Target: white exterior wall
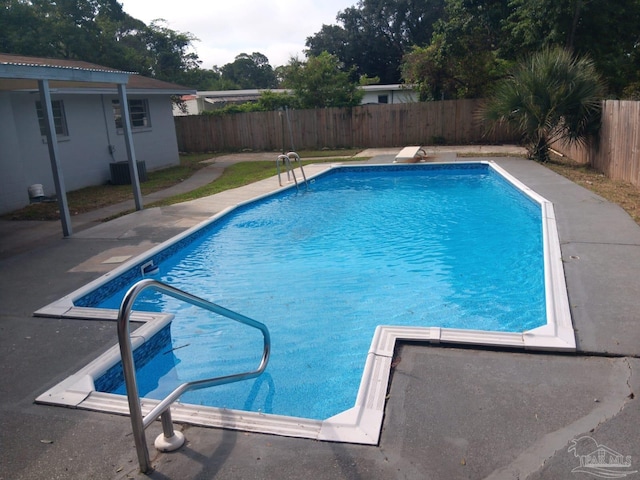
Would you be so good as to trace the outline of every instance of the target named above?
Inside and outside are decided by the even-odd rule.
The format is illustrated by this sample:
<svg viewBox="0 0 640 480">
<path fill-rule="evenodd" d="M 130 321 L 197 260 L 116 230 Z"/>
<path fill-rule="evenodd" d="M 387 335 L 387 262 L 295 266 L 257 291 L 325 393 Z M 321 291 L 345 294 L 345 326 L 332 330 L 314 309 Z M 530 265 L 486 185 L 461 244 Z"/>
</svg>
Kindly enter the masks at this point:
<svg viewBox="0 0 640 480">
<path fill-rule="evenodd" d="M 66 190 L 70 191 L 93 185 L 104 184 L 110 180 L 110 162 L 127 160 L 124 135 L 116 130 L 111 101 L 118 95 L 82 94 L 57 94 L 52 91 L 52 100 L 62 100 L 64 107 L 69 136 L 58 140 L 58 148 Z M 0 177 L 2 184 L 0 191 L 0 214 L 25 206 L 29 203 L 28 186 L 41 183 L 47 196 L 55 194 L 48 149 L 40 133 L 35 105 L 40 96 L 36 93 L 12 92 L 0 94 L 0 116 L 3 126 L 0 130 Z M 128 98 L 143 98 L 148 100 L 151 127 L 133 131 L 134 146 L 137 160 L 146 162 L 147 171 L 179 164 L 178 149 L 170 97 L 166 95 L 140 95 L 130 94 Z M 109 145 L 116 146 L 112 157 L 109 151 Z"/>
<path fill-rule="evenodd" d="M 144 161 L 148 171 L 167 167 L 179 164 L 178 146 L 174 119 L 172 113 L 172 103 L 168 95 L 161 95 L 149 96 L 129 94 L 128 99 L 140 99 L 144 98 L 148 100 L 151 123 L 151 128 L 144 130 L 133 130 L 133 138 L 137 161 Z M 123 134 L 118 134 L 120 148 L 116 150 L 117 161 L 126 161 L 126 149 Z"/>
<path fill-rule="evenodd" d="M 185 106 L 186 110 L 185 112 L 181 111 L 176 105 L 173 105 L 173 115 L 176 116 L 197 115 L 201 113 L 204 109 L 202 105 L 202 98 L 195 98 L 184 101 Z"/>
<path fill-rule="evenodd" d="M 11 99 L 11 95 L 7 92 L 0 92 L 0 119 L 9 119 L 9 121 L 4 120 L 0 121 L 1 126 L 0 131 L 0 180 L 1 184 L 0 193 L 0 206 L 4 207 L 0 211 L 2 213 L 23 207 L 25 196 L 28 200 L 27 188 L 29 184 L 25 185 L 25 181 L 22 162 L 21 161 L 22 155 L 16 126 L 14 122 L 10 121 L 13 117 L 13 107 Z"/>
<path fill-rule="evenodd" d="M 216 108 L 210 101 L 225 102 L 230 100 L 236 103 L 244 103 L 240 99 L 246 101 L 256 101 L 260 96 L 263 90 L 256 89 L 252 90 L 199 91 L 198 91 L 195 98 L 191 98 L 185 100 L 186 112 L 182 112 L 177 108 L 173 108 L 173 116 L 198 115 Z M 419 94 L 409 86 L 400 87 L 404 84 L 392 84 L 390 85 L 371 85 L 359 87 L 365 93 L 361 102 L 362 105 L 373 104 L 379 104 L 379 95 L 387 95 L 388 99 L 388 104 L 414 103 L 419 101 Z M 271 92 L 279 93 L 290 92 L 289 90 L 283 89 L 275 89 Z"/>
<path fill-rule="evenodd" d="M 361 104 L 365 105 L 368 104 L 376 104 L 380 103 L 378 100 L 380 95 L 387 95 L 388 99 L 388 104 L 413 103 L 418 101 L 418 95 L 415 91 L 407 89 L 400 89 L 396 90 L 383 90 L 365 91 Z"/>
</svg>

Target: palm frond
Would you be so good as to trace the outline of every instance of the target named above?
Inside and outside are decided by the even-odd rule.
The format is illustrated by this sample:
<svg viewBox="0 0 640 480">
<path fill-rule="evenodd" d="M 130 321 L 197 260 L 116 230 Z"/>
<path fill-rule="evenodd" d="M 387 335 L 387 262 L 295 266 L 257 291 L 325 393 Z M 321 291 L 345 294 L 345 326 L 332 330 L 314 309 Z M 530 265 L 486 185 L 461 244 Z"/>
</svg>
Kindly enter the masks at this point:
<svg viewBox="0 0 640 480">
<path fill-rule="evenodd" d="M 548 48 L 528 57 L 517 66 L 510 76 L 497 83 L 491 95 L 482 108 L 481 117 L 491 125 L 509 123 L 522 134 L 532 156 L 542 155 L 545 160 L 549 144 L 560 139 L 570 143 L 575 142 L 584 142 L 598 131 L 600 122 L 601 101 L 604 93 L 604 87 L 592 61 L 586 57 L 578 58 L 566 50 L 558 48 Z"/>
</svg>

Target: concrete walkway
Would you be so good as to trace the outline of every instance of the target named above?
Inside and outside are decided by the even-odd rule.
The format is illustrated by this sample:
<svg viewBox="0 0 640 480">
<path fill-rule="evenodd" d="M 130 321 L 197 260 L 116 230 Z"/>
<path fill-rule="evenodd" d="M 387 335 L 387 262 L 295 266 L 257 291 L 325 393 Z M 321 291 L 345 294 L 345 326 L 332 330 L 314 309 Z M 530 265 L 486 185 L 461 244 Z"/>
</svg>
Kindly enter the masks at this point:
<svg viewBox="0 0 640 480">
<path fill-rule="evenodd" d="M 614 472 L 621 478 L 640 478 L 639 346 L 640 228 L 619 208 L 534 162 L 500 155 L 494 161 L 555 204 L 565 271 L 578 348 L 576 355 L 547 354 L 406 344 L 399 345 L 379 446 L 351 445 L 180 425 L 189 442 L 177 452 L 160 455 L 150 445 L 155 471 L 146 476 L 139 473 L 129 417 L 37 405 L 34 398 L 102 353 L 117 341 L 114 322 L 34 318 L 32 312 L 76 289 L 115 266 L 103 261 L 117 255 L 135 255 L 177 234 L 231 204 L 277 186 L 275 177 L 241 189 L 173 206 L 145 210 L 99 225 L 87 217 L 73 217 L 75 235 L 62 240 L 59 222 L 24 227 L 13 222 L 0 222 L 0 363 L 1 479 L 304 479 L 585 479 Z M 597 450 L 620 453 L 629 464 L 579 468 L 586 455 Z M 371 163 L 389 162 L 397 151 L 371 152 Z M 160 431 L 159 424 L 146 430 L 149 443 Z M 216 175 L 216 162 L 201 175 Z"/>
</svg>

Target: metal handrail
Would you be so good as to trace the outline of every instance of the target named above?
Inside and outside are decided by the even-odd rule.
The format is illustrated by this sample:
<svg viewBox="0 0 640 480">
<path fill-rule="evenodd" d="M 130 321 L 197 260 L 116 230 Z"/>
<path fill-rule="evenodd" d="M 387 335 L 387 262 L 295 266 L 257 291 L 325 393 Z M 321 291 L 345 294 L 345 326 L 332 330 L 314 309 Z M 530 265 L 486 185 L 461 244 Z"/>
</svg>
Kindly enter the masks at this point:
<svg viewBox="0 0 640 480">
<path fill-rule="evenodd" d="M 290 172 L 293 177 L 296 187 L 299 190 L 298 182 L 292 167 L 291 160 L 292 158 L 298 162 L 306 188 L 308 189 L 308 183 L 303 167 L 300 157 L 296 152 L 290 152 L 286 154 L 279 155 L 276 161 L 276 165 L 279 183 L 280 187 L 282 184 L 280 173 L 280 161 L 282 160 L 283 165 L 286 170 L 288 181 L 290 178 Z"/>
<path fill-rule="evenodd" d="M 230 383 L 257 377 L 265 370 L 268 362 L 271 348 L 269 331 L 264 324 L 161 282 L 151 279 L 143 279 L 130 288 L 123 298 L 118 314 L 118 336 L 134 439 L 141 471 L 146 474 L 151 468 L 144 430 L 161 415 L 162 417 L 163 434 L 156 440 L 156 446 L 163 435 L 170 444 L 174 438 L 172 448 L 163 447 L 164 450 L 179 448 L 184 442 L 184 437 L 173 431 L 169 406 L 185 392 L 198 389 Z M 136 378 L 130 334 L 130 314 L 134 303 L 139 294 L 145 289 L 154 289 L 177 299 L 205 309 L 260 330 L 263 336 L 263 354 L 258 368 L 254 371 L 182 383 L 166 397 L 143 418 Z"/>
</svg>

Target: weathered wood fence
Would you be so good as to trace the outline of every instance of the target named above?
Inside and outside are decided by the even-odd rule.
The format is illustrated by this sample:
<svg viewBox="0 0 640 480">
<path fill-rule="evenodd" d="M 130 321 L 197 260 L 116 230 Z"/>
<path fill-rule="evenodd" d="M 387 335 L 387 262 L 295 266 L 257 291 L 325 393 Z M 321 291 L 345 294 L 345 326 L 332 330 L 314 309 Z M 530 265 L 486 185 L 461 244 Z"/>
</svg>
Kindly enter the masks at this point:
<svg viewBox="0 0 640 480">
<path fill-rule="evenodd" d="M 476 144 L 518 143 L 519 137 L 505 128 L 487 134 L 486 126 L 476 117 L 481 100 L 448 100 L 436 102 L 359 106 L 351 109 L 331 108 L 308 110 L 291 110 L 287 112 L 259 112 L 217 116 L 188 116 L 175 118 L 179 150 L 187 152 L 201 152 L 253 150 L 257 151 L 306 150 L 329 148 L 377 148 L 444 143 L 453 145 Z M 613 179 L 626 181 L 640 187 L 640 102 L 608 100 L 603 102 L 603 120 L 599 141 L 587 146 L 567 146 L 557 143 L 553 148 L 579 162 L 589 164 Z"/>
<path fill-rule="evenodd" d="M 612 179 L 626 181 L 640 187 L 640 102 L 632 101 L 607 100 L 603 102 L 602 125 L 598 141 L 586 146 L 569 146 L 557 144 L 552 147 L 577 162 L 588 164 Z"/>
<path fill-rule="evenodd" d="M 374 148 L 446 143 L 451 145 L 509 143 L 517 142 L 517 137 L 504 128 L 488 134 L 484 125 L 476 115 L 481 100 L 448 100 L 437 102 L 368 105 L 351 108 L 328 108 L 309 110 L 291 110 L 287 112 L 258 112 L 216 116 L 200 115 L 175 118 L 179 150 L 187 152 L 238 151 L 245 150 L 269 151 L 286 150 L 311 150 L 329 148 L 369 147 Z"/>
</svg>

